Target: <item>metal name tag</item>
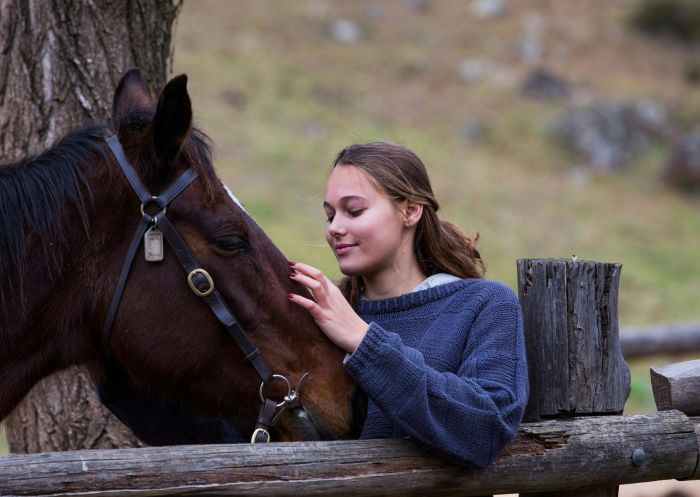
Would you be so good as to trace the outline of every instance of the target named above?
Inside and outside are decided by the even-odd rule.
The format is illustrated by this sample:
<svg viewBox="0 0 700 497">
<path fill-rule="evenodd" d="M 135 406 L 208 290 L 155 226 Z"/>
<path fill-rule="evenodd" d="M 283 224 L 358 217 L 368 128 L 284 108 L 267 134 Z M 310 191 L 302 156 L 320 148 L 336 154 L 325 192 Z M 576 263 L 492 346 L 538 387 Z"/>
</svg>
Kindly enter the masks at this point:
<svg viewBox="0 0 700 497">
<path fill-rule="evenodd" d="M 145 260 L 148 262 L 158 262 L 163 260 L 164 256 L 164 251 L 163 234 L 156 226 L 152 226 L 144 235 L 144 240 Z"/>
</svg>

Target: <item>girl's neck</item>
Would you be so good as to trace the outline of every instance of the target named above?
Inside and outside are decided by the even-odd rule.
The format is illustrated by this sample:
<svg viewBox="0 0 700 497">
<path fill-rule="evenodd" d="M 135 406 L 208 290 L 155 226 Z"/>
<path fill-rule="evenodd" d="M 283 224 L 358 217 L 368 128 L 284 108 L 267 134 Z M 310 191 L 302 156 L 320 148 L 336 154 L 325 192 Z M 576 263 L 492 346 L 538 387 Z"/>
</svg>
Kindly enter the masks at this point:
<svg viewBox="0 0 700 497">
<path fill-rule="evenodd" d="M 395 265 L 378 272 L 370 274 L 366 274 L 362 276 L 364 297 L 371 300 L 384 299 L 408 293 L 423 281 L 427 277 L 420 269 L 415 259 L 413 263 L 407 266 Z"/>
</svg>

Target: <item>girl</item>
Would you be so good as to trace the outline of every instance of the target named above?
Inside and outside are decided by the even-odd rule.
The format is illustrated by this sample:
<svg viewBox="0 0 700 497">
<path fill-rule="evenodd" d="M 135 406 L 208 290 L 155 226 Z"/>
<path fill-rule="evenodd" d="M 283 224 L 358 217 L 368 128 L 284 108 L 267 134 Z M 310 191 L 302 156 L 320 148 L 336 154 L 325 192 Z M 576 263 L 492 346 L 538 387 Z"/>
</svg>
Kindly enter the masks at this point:
<svg viewBox="0 0 700 497">
<path fill-rule="evenodd" d="M 485 467 L 515 435 L 528 397 L 528 383 L 520 307 L 514 293 L 504 284 L 483 279 L 484 265 L 475 244 L 452 223 L 437 219 L 438 206 L 422 161 L 406 147 L 384 142 L 351 145 L 340 152 L 326 185 L 324 203 L 327 216 L 326 239 L 333 250 L 344 278 L 338 288 L 321 271 L 302 263 L 291 263 L 290 277 L 310 289 L 311 295 L 288 295 L 291 301 L 308 310 L 325 334 L 348 353 L 345 360 L 346 369 L 369 397 L 368 413 L 360 438 L 411 437 L 431 453 L 461 465 Z"/>
</svg>

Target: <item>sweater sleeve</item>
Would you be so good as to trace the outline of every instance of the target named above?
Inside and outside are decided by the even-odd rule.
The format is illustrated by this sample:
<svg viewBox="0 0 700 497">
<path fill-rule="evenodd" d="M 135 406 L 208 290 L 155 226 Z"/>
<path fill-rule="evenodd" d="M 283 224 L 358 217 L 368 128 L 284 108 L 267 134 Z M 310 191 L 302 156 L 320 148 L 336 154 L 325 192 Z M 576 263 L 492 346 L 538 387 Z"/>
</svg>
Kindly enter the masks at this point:
<svg viewBox="0 0 700 497">
<path fill-rule="evenodd" d="M 438 371 L 427 365 L 421 352 L 404 344 L 398 334 L 390 332 L 373 322 L 363 340 L 347 362 L 346 369 L 382 412 L 406 434 L 413 438 L 429 452 L 451 462 L 467 466 L 484 467 L 494 460 L 503 447 L 515 436 L 527 401 L 528 383 L 520 306 L 511 291 L 509 297 L 487 299 L 471 325 L 459 368 L 456 373 Z"/>
</svg>

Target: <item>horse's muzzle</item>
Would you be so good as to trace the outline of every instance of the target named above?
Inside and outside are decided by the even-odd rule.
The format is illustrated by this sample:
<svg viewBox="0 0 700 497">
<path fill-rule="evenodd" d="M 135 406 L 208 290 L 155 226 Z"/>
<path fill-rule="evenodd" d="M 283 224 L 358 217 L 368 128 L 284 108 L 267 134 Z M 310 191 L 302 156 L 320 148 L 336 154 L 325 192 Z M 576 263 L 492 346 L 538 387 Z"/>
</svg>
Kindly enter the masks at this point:
<svg viewBox="0 0 700 497">
<path fill-rule="evenodd" d="M 306 411 L 301 407 L 300 407 L 289 410 L 287 421 L 288 429 L 290 430 L 293 440 L 301 440 L 308 441 L 321 440 L 321 437 Z"/>
</svg>

